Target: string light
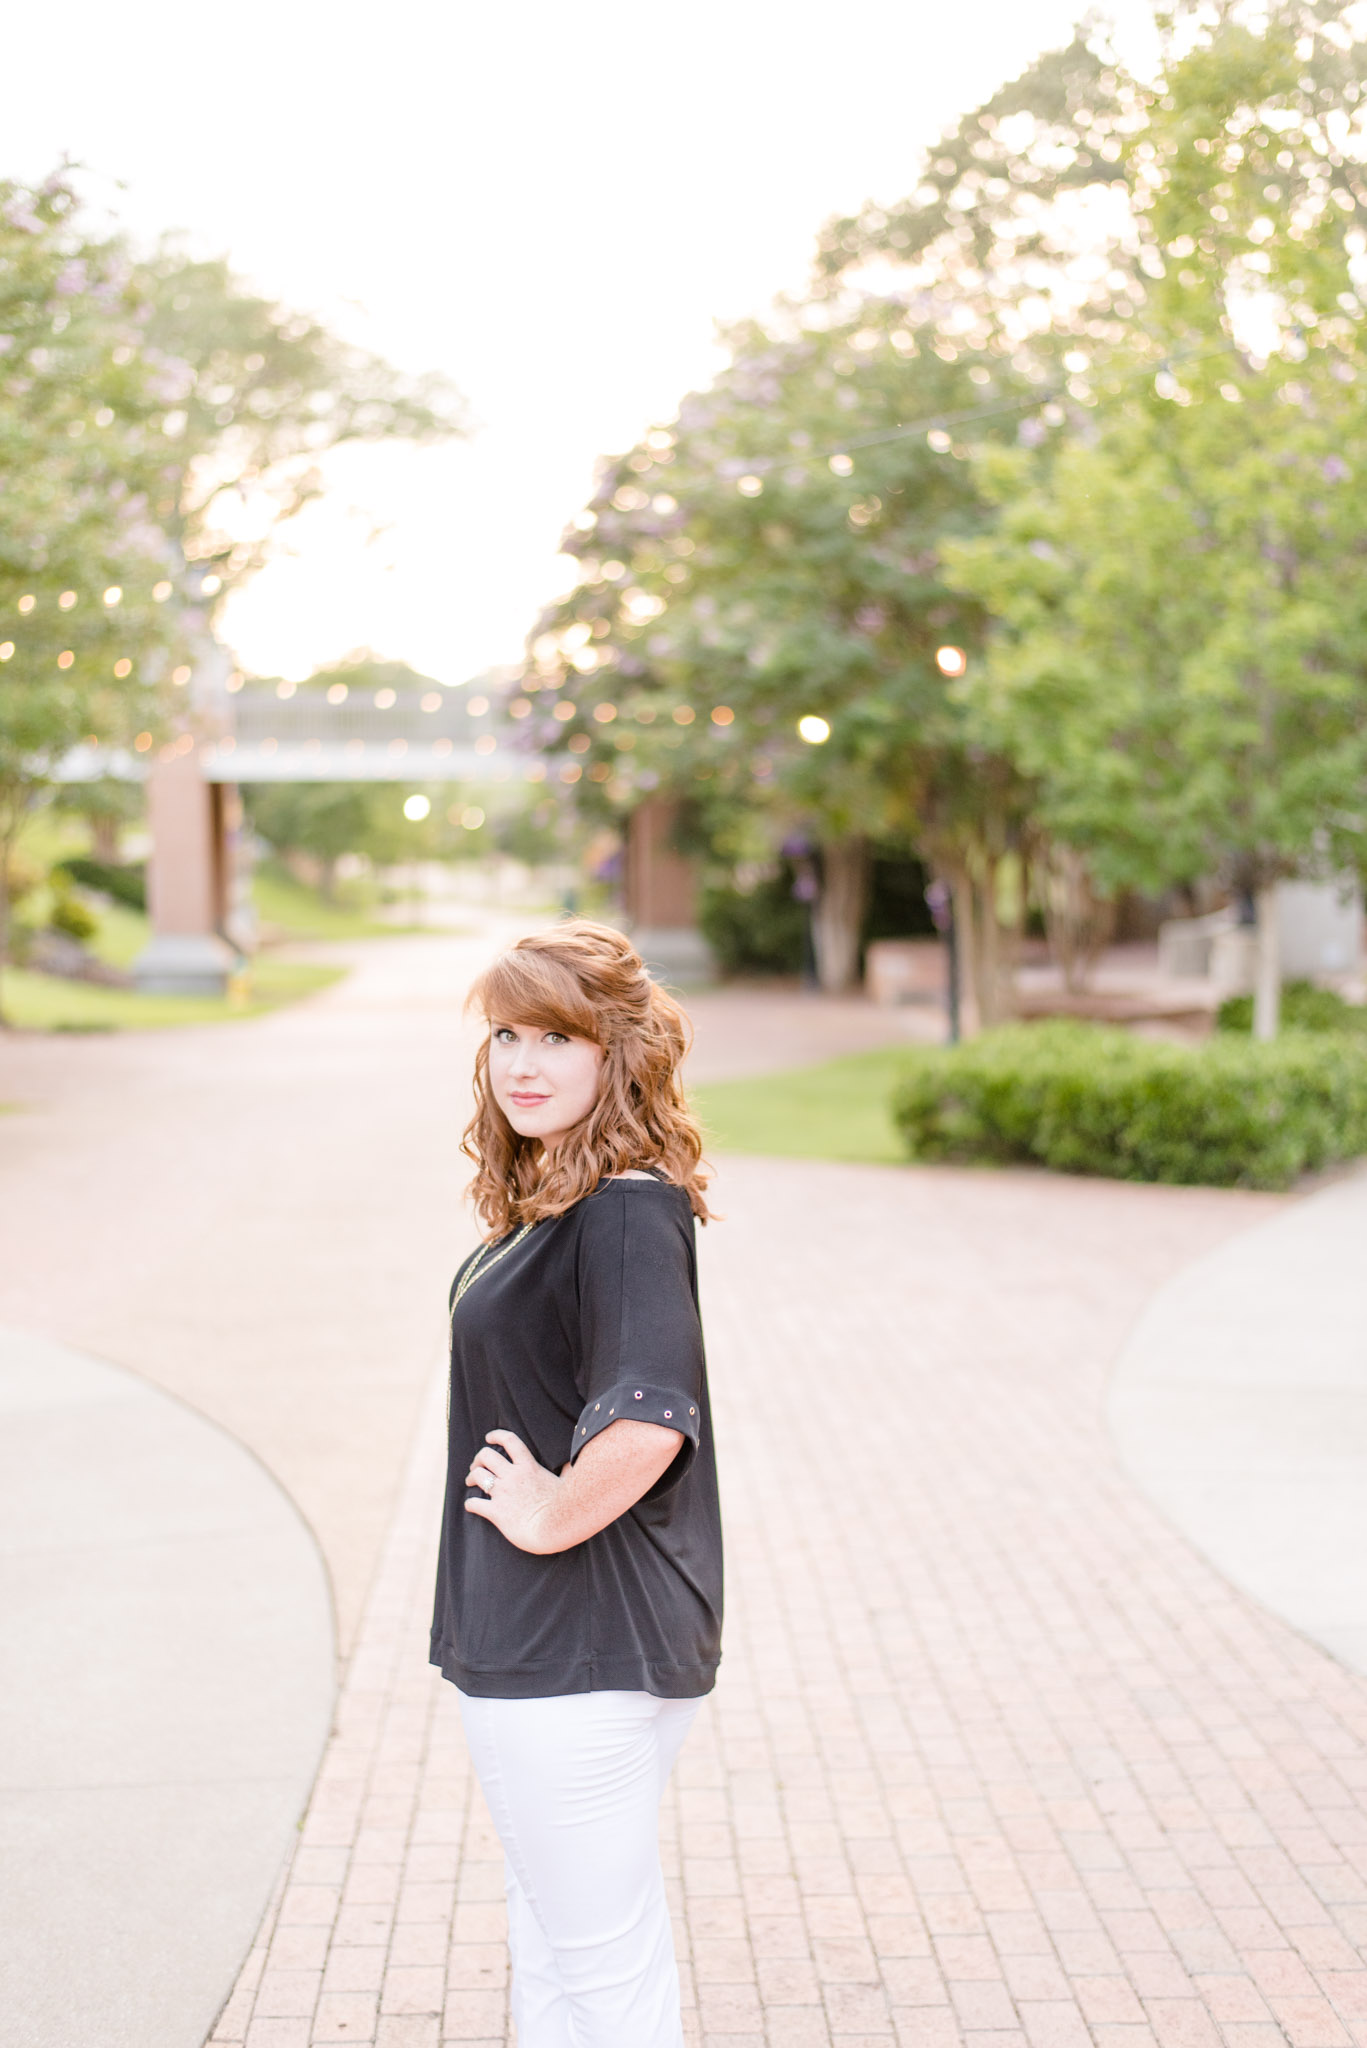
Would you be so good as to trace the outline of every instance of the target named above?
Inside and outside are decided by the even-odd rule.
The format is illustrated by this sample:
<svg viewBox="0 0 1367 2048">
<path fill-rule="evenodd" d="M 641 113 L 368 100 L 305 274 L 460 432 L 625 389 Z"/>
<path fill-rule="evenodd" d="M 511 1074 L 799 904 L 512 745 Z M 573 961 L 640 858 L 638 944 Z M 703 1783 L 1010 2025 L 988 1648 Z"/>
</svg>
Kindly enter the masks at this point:
<svg viewBox="0 0 1367 2048">
<path fill-rule="evenodd" d="M 57 655 L 57 666 L 62 670 L 67 670 L 74 664 L 75 656 L 73 650 L 64 650 Z"/>
<path fill-rule="evenodd" d="M 883 431 L 847 440 L 835 451 L 787 452 L 780 456 L 748 456 L 752 470 L 737 482 L 740 489 L 753 480 L 762 485 L 762 477 L 777 469 L 791 469 L 823 464 L 840 477 L 853 474 L 852 453 L 887 445 L 905 438 L 936 432 L 945 442 L 945 453 L 952 444 L 945 429 L 1020 412 L 1034 411 L 1069 394 L 1066 382 L 1049 386 L 993 405 L 936 413 Z M 1232 342 L 1218 348 L 1174 353 L 1164 359 L 1164 366 L 1181 361 L 1206 361 L 1238 353 Z M 1122 380 L 1122 384 L 1147 382 L 1153 375 L 1152 369 L 1145 368 Z"/>
<path fill-rule="evenodd" d="M 110 586 L 104 590 L 102 600 L 105 606 L 111 608 L 118 606 L 122 599 L 123 593 L 121 586 Z"/>
<path fill-rule="evenodd" d="M 114 664 L 113 672 L 116 678 L 122 679 L 128 676 L 132 671 L 132 661 L 126 658 L 122 658 Z"/>
<path fill-rule="evenodd" d="M 15 643 L 11 641 L 0 642 L 0 661 L 7 661 L 12 658 L 15 651 Z"/>
<path fill-rule="evenodd" d="M 830 738 L 831 727 L 825 719 L 816 715 L 806 715 L 798 720 L 797 730 L 801 739 L 810 745 L 820 745 Z"/>
<path fill-rule="evenodd" d="M 966 672 L 967 660 L 964 650 L 956 646 L 947 645 L 936 649 L 935 659 L 937 667 L 941 673 L 947 677 L 960 677 Z"/>
</svg>

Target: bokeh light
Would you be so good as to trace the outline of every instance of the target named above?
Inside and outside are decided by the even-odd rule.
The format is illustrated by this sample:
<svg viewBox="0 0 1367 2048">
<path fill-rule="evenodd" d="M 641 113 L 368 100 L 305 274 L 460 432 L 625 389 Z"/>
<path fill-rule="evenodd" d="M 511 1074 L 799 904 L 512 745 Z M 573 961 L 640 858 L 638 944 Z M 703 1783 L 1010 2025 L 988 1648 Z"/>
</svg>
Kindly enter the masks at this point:
<svg viewBox="0 0 1367 2048">
<path fill-rule="evenodd" d="M 817 715 L 809 714 L 799 719 L 797 726 L 798 735 L 808 744 L 817 745 L 829 740 L 831 728 L 827 720 Z"/>
<path fill-rule="evenodd" d="M 431 814 L 431 800 L 423 793 L 414 793 L 406 798 L 403 805 L 403 815 L 411 822 L 421 822 Z"/>
<path fill-rule="evenodd" d="M 963 649 L 951 644 L 937 648 L 935 658 L 937 667 L 944 676 L 957 677 L 965 673 L 967 664 L 966 655 Z"/>
</svg>

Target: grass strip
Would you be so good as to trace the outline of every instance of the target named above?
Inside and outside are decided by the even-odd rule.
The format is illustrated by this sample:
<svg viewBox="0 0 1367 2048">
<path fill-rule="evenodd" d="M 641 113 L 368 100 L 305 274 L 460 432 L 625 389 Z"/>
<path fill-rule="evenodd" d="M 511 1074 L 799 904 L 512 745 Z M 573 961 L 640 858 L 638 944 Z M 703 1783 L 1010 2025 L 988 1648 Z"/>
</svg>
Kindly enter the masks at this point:
<svg viewBox="0 0 1367 2048">
<path fill-rule="evenodd" d="M 908 1048 L 895 1046 L 769 1075 L 701 1085 L 689 1091 L 691 1104 L 702 1120 L 709 1150 L 751 1154 L 885 1164 L 906 1162 L 907 1149 L 894 1124 L 890 1105 L 895 1087 L 907 1068 Z"/>
<path fill-rule="evenodd" d="M 53 1032 L 101 1032 L 225 1022 L 264 1014 L 334 984 L 346 971 L 343 967 L 279 960 L 264 956 L 255 962 L 246 988 L 221 997 L 157 995 L 87 983 L 16 969 L 6 969 L 0 979 L 0 1003 L 6 1023 L 20 1029 Z"/>
</svg>

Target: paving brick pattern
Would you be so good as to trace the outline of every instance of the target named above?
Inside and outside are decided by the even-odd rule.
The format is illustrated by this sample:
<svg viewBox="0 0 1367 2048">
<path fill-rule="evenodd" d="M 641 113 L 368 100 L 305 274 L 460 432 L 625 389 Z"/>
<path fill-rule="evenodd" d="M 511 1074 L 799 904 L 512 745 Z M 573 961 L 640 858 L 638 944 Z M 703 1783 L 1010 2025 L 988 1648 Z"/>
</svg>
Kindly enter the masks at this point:
<svg viewBox="0 0 1367 2048">
<path fill-rule="evenodd" d="M 704 1281 L 727 1520 L 730 1601 L 724 1678 L 685 1749 L 663 1816 L 691 2042 L 717 2048 L 1271 2048 L 1367 2048 L 1367 1685 L 1242 1598 L 1170 1529 L 1118 1470 L 1099 1418 L 1105 1368 L 1146 1296 L 1187 1259 L 1268 1212 L 1268 1199 L 999 1176 L 730 1162 L 720 1194 L 730 1220 L 705 1237 Z M 441 1448 L 440 1391 L 435 1389 L 298 1848 L 213 2042 L 270 2048 L 357 2042 L 400 2048 L 508 2041 L 500 1858 L 464 1753 L 452 1696 L 423 1665 Z"/>
</svg>

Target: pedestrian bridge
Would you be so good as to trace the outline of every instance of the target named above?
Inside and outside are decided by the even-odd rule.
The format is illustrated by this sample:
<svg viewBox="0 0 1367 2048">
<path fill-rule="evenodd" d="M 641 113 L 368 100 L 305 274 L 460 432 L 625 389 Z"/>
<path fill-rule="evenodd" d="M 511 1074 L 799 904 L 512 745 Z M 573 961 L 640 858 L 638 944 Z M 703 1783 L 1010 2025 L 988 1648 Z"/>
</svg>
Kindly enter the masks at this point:
<svg viewBox="0 0 1367 2048">
<path fill-rule="evenodd" d="M 140 780 L 154 761 L 192 756 L 202 778 L 211 783 L 407 781 L 466 783 L 546 780 L 547 766 L 522 733 L 504 723 L 494 728 L 487 697 L 475 692 L 429 689 L 354 689 L 341 701 L 330 702 L 322 690 L 302 689 L 286 697 L 254 689 L 232 696 L 220 690 L 199 734 L 185 733 L 153 752 L 150 734 L 144 751 L 76 748 L 63 764 L 62 779 L 78 781 L 105 775 Z"/>
</svg>

